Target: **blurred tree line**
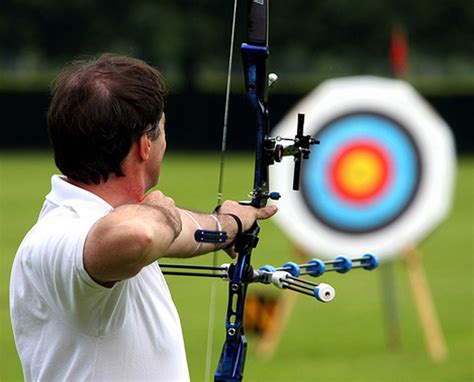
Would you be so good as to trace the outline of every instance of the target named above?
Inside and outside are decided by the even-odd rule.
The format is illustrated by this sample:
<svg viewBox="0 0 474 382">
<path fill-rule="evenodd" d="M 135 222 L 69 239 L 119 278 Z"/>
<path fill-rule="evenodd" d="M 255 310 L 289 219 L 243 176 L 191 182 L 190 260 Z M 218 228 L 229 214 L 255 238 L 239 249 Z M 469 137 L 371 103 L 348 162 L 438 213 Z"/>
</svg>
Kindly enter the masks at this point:
<svg viewBox="0 0 474 382">
<path fill-rule="evenodd" d="M 176 90 L 214 90 L 223 86 L 227 65 L 233 5 L 233 0 L 113 0 L 77 0 L 69 1 L 47 0 L 3 0 L 0 5 L 0 86 L 25 82 L 43 87 L 64 64 L 78 57 L 92 55 L 105 51 L 136 56 L 154 64 L 162 69 Z M 435 78 L 473 85 L 474 51 L 474 1 L 466 0 L 435 1 L 431 0 L 366 0 L 359 2 L 347 0 L 272 0 L 270 6 L 270 45 L 272 54 L 271 67 L 285 74 L 286 80 L 281 81 L 285 90 L 304 90 L 310 79 L 360 74 L 391 75 L 388 54 L 391 31 L 396 26 L 402 27 L 408 36 L 409 50 L 409 79 Z M 239 0 L 236 42 L 244 41 L 245 36 L 245 0 Z M 235 71 L 240 71 L 240 63 L 235 63 Z M 238 62 L 238 48 L 233 59 Z"/>
</svg>

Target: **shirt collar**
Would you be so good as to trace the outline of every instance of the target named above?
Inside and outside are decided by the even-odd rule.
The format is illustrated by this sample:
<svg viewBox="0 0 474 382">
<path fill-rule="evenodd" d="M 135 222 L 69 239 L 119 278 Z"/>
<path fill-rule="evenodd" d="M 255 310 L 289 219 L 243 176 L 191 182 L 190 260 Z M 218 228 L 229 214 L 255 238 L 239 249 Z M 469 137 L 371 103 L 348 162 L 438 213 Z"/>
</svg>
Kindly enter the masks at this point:
<svg viewBox="0 0 474 382">
<path fill-rule="evenodd" d="M 51 179 L 51 191 L 46 197 L 46 203 L 52 203 L 57 207 L 62 206 L 66 207 L 77 213 L 80 217 L 91 216 L 101 216 L 105 215 L 113 210 L 113 207 L 100 197 L 82 188 L 76 186 L 68 182 L 64 176 L 57 175 L 53 175 Z"/>
</svg>

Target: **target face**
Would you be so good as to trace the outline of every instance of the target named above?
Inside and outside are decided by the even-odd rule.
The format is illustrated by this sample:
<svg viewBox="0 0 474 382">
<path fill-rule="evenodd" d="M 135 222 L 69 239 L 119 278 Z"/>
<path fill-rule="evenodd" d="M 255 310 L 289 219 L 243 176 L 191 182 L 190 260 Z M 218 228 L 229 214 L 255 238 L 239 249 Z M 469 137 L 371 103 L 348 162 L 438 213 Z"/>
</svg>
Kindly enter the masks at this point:
<svg viewBox="0 0 474 382">
<path fill-rule="evenodd" d="M 450 206 L 455 170 L 455 153 L 453 141 L 449 128 L 408 84 L 401 81 L 367 77 L 343 79 L 327 81 L 297 105 L 272 132 L 272 136 L 291 137 L 296 133 L 296 113 L 306 113 L 305 133 L 318 139 L 321 143 L 312 147 L 310 158 L 304 161 L 301 177 L 301 192 L 292 191 L 293 161 L 286 157 L 281 166 L 271 166 L 270 189 L 282 193 L 276 219 L 282 229 L 303 249 L 318 256 L 330 258 L 341 255 L 356 257 L 370 251 L 383 260 L 397 254 L 406 247 L 416 245 L 444 218 Z"/>
<path fill-rule="evenodd" d="M 360 111 L 338 117 L 322 126 L 318 137 L 323 143 L 315 149 L 304 167 L 302 189 L 305 202 L 319 220 L 333 229 L 350 233 L 365 233 L 382 228 L 400 216 L 407 208 L 416 195 L 421 175 L 420 157 L 413 139 L 401 124 L 382 115 Z"/>
</svg>

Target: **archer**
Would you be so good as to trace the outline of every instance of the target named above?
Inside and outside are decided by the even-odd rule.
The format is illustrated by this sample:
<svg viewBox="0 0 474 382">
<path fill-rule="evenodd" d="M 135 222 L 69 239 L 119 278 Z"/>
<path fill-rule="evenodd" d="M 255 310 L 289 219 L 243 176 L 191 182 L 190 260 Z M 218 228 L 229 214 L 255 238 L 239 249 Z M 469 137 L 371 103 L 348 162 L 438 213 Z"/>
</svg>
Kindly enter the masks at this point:
<svg viewBox="0 0 474 382">
<path fill-rule="evenodd" d="M 10 295 L 11 315 L 17 349 L 21 360 L 25 380 L 190 380 L 179 318 L 157 260 L 162 257 L 192 257 L 225 248 L 230 257 L 235 257 L 233 242 L 238 233 L 247 231 L 256 220 L 266 219 L 277 213 L 274 204 L 260 209 L 230 201 L 223 202 L 218 214 L 201 214 L 178 208 L 172 199 L 159 191 L 147 192 L 157 184 L 166 147 L 164 106 L 166 88 L 160 72 L 140 60 L 121 56 L 103 55 L 94 60 L 76 62 L 65 70 L 54 83 L 48 115 L 48 129 L 56 164 L 63 175 L 52 176 L 52 188 L 43 205 L 38 221 L 25 237 L 17 253 L 12 270 Z M 218 243 L 196 242 L 194 236 L 196 230 L 217 230 L 228 234 Z"/>
</svg>

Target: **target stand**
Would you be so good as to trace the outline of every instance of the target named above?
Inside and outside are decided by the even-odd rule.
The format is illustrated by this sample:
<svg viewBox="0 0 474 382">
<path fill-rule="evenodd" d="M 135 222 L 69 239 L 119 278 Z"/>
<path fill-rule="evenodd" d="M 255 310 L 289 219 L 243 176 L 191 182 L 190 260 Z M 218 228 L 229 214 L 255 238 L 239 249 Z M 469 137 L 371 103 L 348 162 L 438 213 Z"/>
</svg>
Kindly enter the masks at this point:
<svg viewBox="0 0 474 382">
<path fill-rule="evenodd" d="M 376 254 L 386 264 L 403 254 L 430 354 L 435 361 L 444 360 L 447 352 L 430 293 L 416 247 L 445 217 L 450 208 L 456 165 L 453 137 L 448 126 L 417 93 L 411 86 L 404 81 L 365 76 L 326 81 L 301 101 L 274 129 L 271 136 L 286 136 L 295 127 L 294 113 L 306 113 L 306 131 L 321 142 L 313 151 L 301 170 L 301 193 L 295 193 L 288 186 L 293 175 L 292 161 L 284 161 L 278 174 L 271 172 L 271 183 L 282 195 L 276 220 L 280 227 L 304 254 L 332 258 L 337 255 L 356 257 L 368 252 Z"/>
</svg>

